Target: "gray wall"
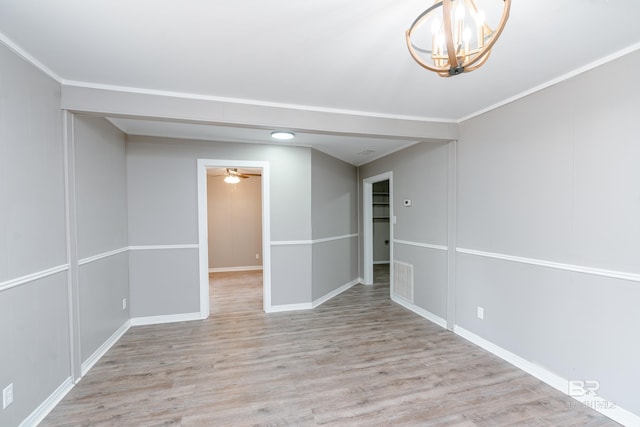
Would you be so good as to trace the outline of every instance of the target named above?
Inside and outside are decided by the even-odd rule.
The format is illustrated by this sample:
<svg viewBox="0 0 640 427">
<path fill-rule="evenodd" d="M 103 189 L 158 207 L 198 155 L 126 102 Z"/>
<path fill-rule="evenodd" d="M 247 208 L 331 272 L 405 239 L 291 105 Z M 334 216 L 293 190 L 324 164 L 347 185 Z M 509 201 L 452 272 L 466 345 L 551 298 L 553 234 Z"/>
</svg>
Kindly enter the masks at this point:
<svg viewBox="0 0 640 427">
<path fill-rule="evenodd" d="M 638 274 L 640 270 L 640 146 L 637 135 L 637 122 L 640 115 L 640 86 L 627 72 L 640 66 L 640 52 L 629 55 L 503 107 L 462 123 L 459 147 L 459 213 L 458 244 L 461 248 L 586 267 Z M 636 282 L 460 253 L 457 258 L 457 324 L 494 343 L 567 379 L 598 380 L 601 384 L 598 395 L 640 415 L 637 385 L 640 381 L 640 342 L 637 338 L 640 327 L 640 284 Z M 475 318 L 478 304 L 485 308 L 485 321 Z"/>
<path fill-rule="evenodd" d="M 239 184 L 231 184 L 225 183 L 222 176 L 207 176 L 208 218 L 209 268 L 225 268 L 262 266 L 262 203 L 261 190 L 262 182 L 261 177 L 252 177 L 241 180 Z"/>
<path fill-rule="evenodd" d="M 311 202 L 312 236 L 314 240 L 348 236 L 358 232 L 357 203 L 357 170 L 354 166 L 315 150 L 311 150 Z M 312 267 L 313 271 L 312 286 L 312 298 L 316 300 L 358 278 L 357 263 L 358 252 L 357 237 L 348 237 L 337 240 L 314 242 L 312 249 Z"/>
<path fill-rule="evenodd" d="M 129 298 L 128 275 L 128 255 L 124 253 L 96 260 L 90 259 L 97 255 L 128 247 L 124 135 L 103 119 L 75 116 L 72 122 L 69 143 L 69 188 L 65 182 L 65 160 L 62 111 L 60 107 L 60 85 L 1 45 L 2 77 L 0 81 L 0 245 L 0 304 L 0 333 L 4 351 L 0 352 L 0 390 L 12 382 L 14 387 L 14 403 L 0 413 L 0 425 L 17 425 L 26 419 L 62 385 L 70 386 L 75 373 L 80 374 L 79 363 L 84 362 L 119 328 L 129 320 L 129 311 L 122 309 L 122 298 Z M 2 286 L 13 279 L 42 273 L 42 278 L 25 280 L 12 287 Z M 69 194 L 70 212 L 68 219 L 65 204 L 65 193 Z M 70 317 L 70 312 L 78 313 L 78 317 Z"/>
<path fill-rule="evenodd" d="M 448 148 L 446 143 L 420 143 L 386 157 L 360 167 L 360 180 L 391 171 L 393 175 L 392 191 L 393 195 L 393 209 L 398 222 L 394 226 L 394 240 L 401 240 L 419 244 L 447 246 L 448 206 L 447 186 L 448 182 Z M 393 243 L 394 260 L 412 264 L 414 268 L 414 304 L 446 320 L 447 296 L 447 251 L 398 243 Z M 412 207 L 403 206 L 403 199 L 411 199 Z M 359 270 L 363 271 L 362 263 Z"/>
<path fill-rule="evenodd" d="M 60 103 L 60 86 L 0 44 L 0 228 L 0 286 L 10 280 L 60 266 L 66 265 L 65 200 L 64 167 Z M 0 390 L 12 382 L 14 386 L 14 403 L 0 413 L 0 425 L 7 426 L 17 425 L 25 418 L 70 376 L 70 359 L 67 288 L 68 270 L 0 291 L 0 337 L 2 344 L 0 355 Z"/>
<path fill-rule="evenodd" d="M 78 269 L 78 281 L 80 316 L 81 360 L 85 361 L 117 330 L 129 319 L 129 307 L 122 309 L 122 300 L 129 297 L 129 287 L 128 254 L 122 253 L 86 263 L 81 262 L 88 258 L 128 247 L 127 222 L 125 135 L 105 119 L 78 115 L 74 119 L 75 194 L 77 219 L 77 239 L 78 257 L 81 263 Z"/>
<path fill-rule="evenodd" d="M 213 159 L 269 161 L 271 170 L 271 241 L 292 241 L 311 239 L 311 150 L 307 148 L 168 139 L 149 137 L 129 137 L 127 143 L 127 174 L 130 246 L 141 246 L 198 244 L 197 203 L 197 158 Z M 146 249 L 132 251 L 130 258 L 131 300 L 132 317 L 140 317 L 199 312 L 198 249 Z M 272 247 L 272 305 L 303 303 L 311 301 L 311 285 L 310 256 L 297 245 L 285 245 Z"/>
</svg>

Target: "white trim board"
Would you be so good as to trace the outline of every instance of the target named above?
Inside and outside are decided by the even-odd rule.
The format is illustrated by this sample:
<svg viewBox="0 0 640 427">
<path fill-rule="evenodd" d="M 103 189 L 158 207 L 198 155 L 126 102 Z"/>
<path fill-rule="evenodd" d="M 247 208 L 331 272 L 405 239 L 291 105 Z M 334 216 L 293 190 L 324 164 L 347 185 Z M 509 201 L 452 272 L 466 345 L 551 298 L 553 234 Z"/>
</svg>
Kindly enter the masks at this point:
<svg viewBox="0 0 640 427">
<path fill-rule="evenodd" d="M 262 235 L 263 295 L 263 309 L 266 313 L 271 305 L 271 216 L 270 194 L 271 190 L 270 165 L 269 161 L 211 159 L 198 158 L 196 167 L 197 185 L 198 231 L 198 244 L 200 303 L 201 318 L 207 318 L 210 313 L 209 291 L 208 224 L 207 168 L 224 167 L 260 168 L 262 176 L 261 183 L 261 205 L 262 215 L 261 219 Z"/>
<path fill-rule="evenodd" d="M 128 319 L 124 324 L 113 333 L 92 355 L 88 357 L 86 361 L 82 363 L 81 368 L 81 377 L 85 376 L 89 371 L 106 353 L 131 327 L 131 323 Z"/>
<path fill-rule="evenodd" d="M 400 305 L 418 315 L 424 318 L 445 329 L 447 328 L 447 324 L 446 320 L 406 300 L 402 298 L 392 294 L 391 300 Z"/>
<path fill-rule="evenodd" d="M 365 285 L 373 285 L 373 184 L 379 182 L 389 180 L 389 219 L 389 239 L 391 243 L 389 249 L 389 256 L 390 260 L 394 260 L 394 223 L 395 219 L 394 202 L 394 192 L 393 171 L 389 171 L 362 179 L 362 213 L 360 218 L 363 232 L 362 239 L 362 251 L 363 279 L 361 283 Z M 390 263 L 390 296 L 393 292 L 393 263 Z"/>
<path fill-rule="evenodd" d="M 416 242 L 411 241 L 396 239 L 394 239 L 393 242 L 399 244 L 425 248 L 437 250 L 447 251 L 449 250 L 448 246 Z"/>
<path fill-rule="evenodd" d="M 200 312 L 192 312 L 194 313 L 189 313 L 166 315 L 161 315 L 142 317 L 131 318 L 130 322 L 131 326 L 141 326 L 172 323 L 207 319 L 202 317 Z"/>
<path fill-rule="evenodd" d="M 225 97 L 179 92 L 121 86 L 64 79 L 27 52 L 5 35 L 0 32 L 0 41 L 18 55 L 63 86 L 104 90 L 109 91 L 161 96 L 166 97 L 220 102 L 239 105 L 251 105 L 275 108 L 284 108 L 296 111 L 304 111 L 318 113 L 339 114 L 360 117 L 434 123 L 445 123 L 458 124 L 547 88 L 622 57 L 640 49 L 640 43 L 634 44 L 556 78 L 465 116 L 458 118 L 438 118 L 355 110 L 273 102 L 257 100 Z M 369 159 L 370 162 L 381 157 Z"/>
<path fill-rule="evenodd" d="M 359 233 L 352 233 L 354 234 L 343 235 L 331 237 L 316 239 L 312 240 L 312 244 L 324 243 L 327 242 L 354 238 L 358 237 Z"/>
<path fill-rule="evenodd" d="M 559 376 L 538 365 L 536 365 L 521 357 L 455 324 L 454 329 L 454 333 L 489 352 L 499 357 L 509 363 L 551 386 L 566 395 L 606 416 L 611 419 L 624 425 L 640 425 L 640 416 L 637 415 L 599 397 L 589 396 L 577 397 L 569 394 L 569 380 Z"/>
<path fill-rule="evenodd" d="M 57 405 L 73 388 L 75 385 L 71 377 L 69 377 L 52 393 L 28 416 L 19 424 L 19 427 L 30 427 L 37 426 Z"/>
<path fill-rule="evenodd" d="M 60 84 L 62 84 L 63 80 L 59 75 L 54 72 L 14 42 L 4 34 L 0 33 L 0 41 L 4 44 L 11 50 L 19 56 L 37 68 L 42 72 Z"/>
<path fill-rule="evenodd" d="M 460 253 L 514 262 L 569 271 L 625 280 L 637 282 L 640 282 L 640 274 L 601 269 L 582 266 L 555 262 L 551 261 L 528 258 L 508 255 L 461 248 L 455 250 Z"/>
<path fill-rule="evenodd" d="M 358 279 L 355 279 L 336 289 L 317 299 L 312 302 L 312 308 L 315 308 L 346 291 L 355 285 L 360 283 Z"/>
<path fill-rule="evenodd" d="M 129 250 L 135 251 L 142 250 L 160 250 L 183 249 L 199 249 L 199 244 L 177 244 L 173 245 L 147 245 L 129 246 Z"/>
<path fill-rule="evenodd" d="M 81 259 L 78 261 L 78 265 L 80 266 L 109 257 L 114 256 L 121 253 L 129 251 L 129 247 L 124 247 L 122 248 L 106 252 L 93 256 Z"/>
<path fill-rule="evenodd" d="M 55 274 L 69 270 L 69 264 L 65 264 L 59 266 L 20 277 L 9 280 L 4 282 L 0 282 L 0 291 L 2 291 L 15 287 L 29 283 Z"/>
<path fill-rule="evenodd" d="M 253 99 L 235 98 L 184 92 L 180 92 L 124 86 L 68 80 L 63 80 L 57 79 L 65 86 L 72 87 L 120 92 L 142 95 L 149 95 L 183 99 L 187 100 L 208 101 L 233 105 L 245 105 L 276 108 L 317 113 L 339 114 L 367 118 L 377 118 L 399 120 L 412 122 L 441 123 L 455 123 L 455 119 L 439 118 L 394 114 L 326 107 L 284 103 Z"/>
<path fill-rule="evenodd" d="M 300 303 L 296 304 L 290 304 L 276 305 L 272 305 L 265 310 L 266 313 L 274 313 L 294 311 L 307 310 L 311 310 L 313 307 L 312 303 Z"/>
<path fill-rule="evenodd" d="M 309 303 L 287 304 L 271 306 L 269 311 L 265 311 L 269 313 L 286 312 L 291 311 L 310 310 L 315 308 L 335 297 L 349 289 L 355 285 L 361 283 L 361 279 L 357 278 L 313 301 L 314 302 Z"/>
<path fill-rule="evenodd" d="M 258 265 L 254 266 L 250 266 L 228 267 L 223 267 L 209 268 L 209 273 L 228 272 L 252 271 L 259 271 L 263 270 L 263 266 L 261 265 Z"/>
<path fill-rule="evenodd" d="M 269 243 L 273 246 L 300 245 L 309 245 L 327 242 L 340 240 L 354 238 L 359 236 L 358 232 L 353 234 L 343 235 L 330 237 L 311 240 L 303 240 L 281 241 L 272 241 Z"/>
<path fill-rule="evenodd" d="M 458 124 L 516 101 L 525 97 L 572 78 L 634 52 L 640 49 L 640 43 L 636 43 L 590 63 L 550 80 L 530 89 L 498 102 L 485 108 L 479 110 L 454 121 Z"/>
</svg>

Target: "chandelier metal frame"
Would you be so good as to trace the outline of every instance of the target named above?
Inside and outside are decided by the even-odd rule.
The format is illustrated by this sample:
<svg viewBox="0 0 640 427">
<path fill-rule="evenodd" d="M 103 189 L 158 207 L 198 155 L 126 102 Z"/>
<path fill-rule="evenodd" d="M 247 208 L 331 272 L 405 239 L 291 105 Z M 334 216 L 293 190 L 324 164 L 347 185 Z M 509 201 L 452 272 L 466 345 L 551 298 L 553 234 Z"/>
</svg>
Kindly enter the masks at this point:
<svg viewBox="0 0 640 427">
<path fill-rule="evenodd" d="M 474 0 L 436 0 L 434 4 L 418 16 L 406 32 L 406 40 L 409 51 L 413 59 L 424 68 L 434 72 L 443 77 L 448 77 L 475 70 L 483 65 L 490 56 L 491 50 L 504 29 L 510 10 L 511 0 L 495 0 L 504 2 L 503 11 L 497 28 L 493 30 L 484 21 L 477 27 L 476 46 L 470 49 L 469 43 L 464 41 L 462 22 L 457 18 L 451 16 L 454 3 L 466 5 L 472 16 L 476 16 L 480 11 Z M 444 46 L 436 46 L 436 38 L 435 33 L 432 41 L 432 50 L 421 49 L 414 44 L 411 39 L 417 29 L 421 27 L 436 14 L 441 7 L 444 41 Z M 431 63 L 427 62 L 418 52 L 430 54 Z"/>
</svg>

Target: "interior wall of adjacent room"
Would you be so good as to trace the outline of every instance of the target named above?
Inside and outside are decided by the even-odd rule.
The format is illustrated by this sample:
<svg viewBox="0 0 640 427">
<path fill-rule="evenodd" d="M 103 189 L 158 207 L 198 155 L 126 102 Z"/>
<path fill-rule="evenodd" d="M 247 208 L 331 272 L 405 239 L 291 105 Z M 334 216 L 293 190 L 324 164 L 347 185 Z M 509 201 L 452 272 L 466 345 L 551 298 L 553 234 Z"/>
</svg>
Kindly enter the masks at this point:
<svg viewBox="0 0 640 427">
<path fill-rule="evenodd" d="M 360 181 L 390 171 L 393 175 L 393 210 L 396 220 L 394 227 L 393 246 L 394 259 L 414 266 L 414 305 L 442 319 L 447 319 L 447 251 L 433 247 L 448 247 L 448 167 L 449 151 L 447 143 L 419 143 L 360 167 Z M 404 200 L 411 200 L 411 207 L 404 206 Z M 361 277 L 365 266 L 360 264 Z M 362 236 L 362 225 L 359 234 Z M 360 245 L 364 244 L 361 237 Z"/>
<path fill-rule="evenodd" d="M 358 256 L 357 235 L 358 231 L 357 206 L 357 167 L 316 150 L 311 150 L 311 216 L 313 245 L 312 249 L 313 301 L 317 300 L 358 279 Z"/>
<path fill-rule="evenodd" d="M 308 242 L 311 238 L 311 183 L 310 148 L 298 147 L 187 140 L 153 137 L 129 136 L 127 140 L 127 170 L 129 234 L 130 245 L 143 248 L 131 252 L 130 263 L 132 317 L 138 317 L 193 313 L 199 312 L 200 285 L 199 281 L 197 169 L 197 159 L 253 160 L 269 162 L 271 172 L 270 181 L 270 229 L 272 242 Z M 309 245 L 291 244 L 271 245 L 271 265 L 272 305 L 306 303 L 311 301 L 311 249 Z"/>
<path fill-rule="evenodd" d="M 78 274 L 78 286 L 81 359 L 83 363 L 112 336 L 129 318 L 129 272 L 128 235 L 125 134 L 103 118 L 75 114 L 73 122 L 75 173 L 75 195 L 77 226 Z M 87 262 L 83 262 L 94 257 L 100 258 Z M 114 255 L 102 255 L 120 251 Z"/>
<path fill-rule="evenodd" d="M 223 176 L 207 176 L 209 269 L 256 267 L 262 265 L 262 202 L 261 191 L 262 181 L 260 176 L 253 176 L 242 180 L 237 184 L 224 183 Z"/>
</svg>

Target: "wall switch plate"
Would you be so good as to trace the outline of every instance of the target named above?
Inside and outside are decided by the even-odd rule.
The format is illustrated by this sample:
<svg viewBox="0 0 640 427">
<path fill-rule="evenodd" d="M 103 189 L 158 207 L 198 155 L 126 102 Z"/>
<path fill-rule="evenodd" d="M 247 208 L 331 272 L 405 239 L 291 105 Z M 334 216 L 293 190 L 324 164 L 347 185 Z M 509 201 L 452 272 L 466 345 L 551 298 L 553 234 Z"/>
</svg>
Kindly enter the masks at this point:
<svg viewBox="0 0 640 427">
<path fill-rule="evenodd" d="M 261 258 L 260 257 L 259 253 L 256 253 L 256 258 L 257 260 Z"/>
<path fill-rule="evenodd" d="M 483 320 L 484 318 L 484 308 L 479 306 L 477 308 L 477 315 L 478 319 Z"/>
<path fill-rule="evenodd" d="M 412 205 L 412 201 L 409 199 L 405 199 L 403 202 L 404 206 L 407 207 L 411 207 Z"/>
<path fill-rule="evenodd" d="M 125 310 L 127 306 L 127 298 L 123 298 L 122 303 L 122 309 Z"/>
<path fill-rule="evenodd" d="M 3 389 L 3 409 L 6 409 L 13 401 L 13 382 Z"/>
<path fill-rule="evenodd" d="M 393 223 L 394 225 L 397 224 L 397 218 L 394 214 L 393 219 Z"/>
</svg>

